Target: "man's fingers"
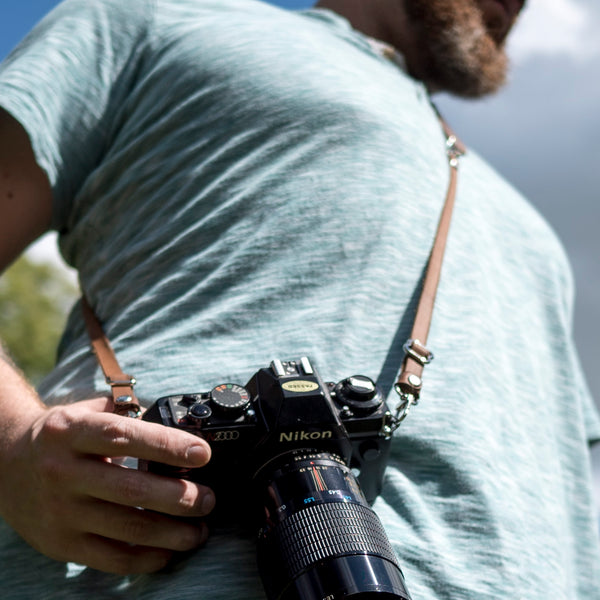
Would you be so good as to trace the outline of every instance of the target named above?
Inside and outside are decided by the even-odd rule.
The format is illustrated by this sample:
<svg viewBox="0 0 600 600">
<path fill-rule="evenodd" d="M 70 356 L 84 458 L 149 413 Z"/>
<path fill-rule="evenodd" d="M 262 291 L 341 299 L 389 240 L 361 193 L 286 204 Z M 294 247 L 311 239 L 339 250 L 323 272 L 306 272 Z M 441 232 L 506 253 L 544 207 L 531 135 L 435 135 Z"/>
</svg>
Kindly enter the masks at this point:
<svg viewBox="0 0 600 600">
<path fill-rule="evenodd" d="M 174 552 L 164 549 L 131 545 L 127 543 L 116 541 L 92 534 L 88 534 L 78 539 L 78 543 L 72 545 L 73 556 L 77 556 L 77 561 L 90 567 L 104 572 L 122 575 L 139 574 L 156 572 L 166 567 Z"/>
<path fill-rule="evenodd" d="M 205 524 L 200 523 L 196 525 L 189 522 L 177 520 L 155 512 L 126 507 L 98 501 L 87 501 L 81 504 L 81 509 L 78 513 L 73 515 L 73 525 L 83 531 L 98 535 L 108 539 L 141 546 L 157 548 L 181 552 L 193 550 L 205 542 L 208 536 L 208 529 Z"/>
<path fill-rule="evenodd" d="M 210 458 L 210 447 L 203 439 L 183 431 L 157 424 L 145 422 L 108 413 L 85 412 L 70 416 L 69 431 L 72 442 L 72 449 L 83 454 L 91 454 L 109 457 L 129 456 L 180 467 L 199 467 L 205 465 Z"/>
<path fill-rule="evenodd" d="M 194 517 L 206 516 L 214 507 L 215 501 L 213 492 L 208 488 L 189 481 L 139 471 L 104 462 L 87 460 L 85 466 L 77 480 L 75 491 L 83 496 L 88 496 L 116 504 L 132 507 L 139 507 L 175 516 Z"/>
</svg>

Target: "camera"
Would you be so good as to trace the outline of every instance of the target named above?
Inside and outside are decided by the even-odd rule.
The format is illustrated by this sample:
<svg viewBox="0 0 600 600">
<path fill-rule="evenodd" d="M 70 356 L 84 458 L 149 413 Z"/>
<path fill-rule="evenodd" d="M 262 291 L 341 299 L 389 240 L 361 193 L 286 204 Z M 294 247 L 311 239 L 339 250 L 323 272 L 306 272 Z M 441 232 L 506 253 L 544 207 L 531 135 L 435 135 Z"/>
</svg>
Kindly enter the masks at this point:
<svg viewBox="0 0 600 600">
<path fill-rule="evenodd" d="M 245 386 L 233 383 L 219 384 L 209 392 L 174 395 L 160 398 L 143 415 L 144 420 L 182 429 L 204 438 L 211 445 L 212 457 L 207 466 L 197 469 L 181 469 L 158 463 L 141 461 L 139 468 L 164 475 L 188 479 L 211 487 L 217 496 L 217 520 L 232 521 L 240 512 L 240 495 L 250 499 L 258 528 L 257 553 L 258 569 L 269 600 L 410 599 L 396 556 L 379 519 L 370 506 L 380 492 L 391 443 L 391 414 L 380 391 L 372 380 L 362 375 L 349 377 L 337 383 L 324 382 L 307 357 L 294 360 L 277 360 L 254 374 Z"/>
</svg>

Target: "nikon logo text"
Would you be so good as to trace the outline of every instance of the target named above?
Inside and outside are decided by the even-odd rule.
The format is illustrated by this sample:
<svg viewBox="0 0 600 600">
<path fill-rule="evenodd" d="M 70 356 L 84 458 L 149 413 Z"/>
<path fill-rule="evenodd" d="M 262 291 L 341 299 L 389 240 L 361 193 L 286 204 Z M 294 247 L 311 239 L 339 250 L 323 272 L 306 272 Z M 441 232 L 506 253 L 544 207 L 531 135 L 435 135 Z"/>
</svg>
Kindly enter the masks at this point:
<svg viewBox="0 0 600 600">
<path fill-rule="evenodd" d="M 324 431 L 320 432 L 316 431 L 311 432 L 303 431 L 293 431 L 295 432 L 284 433 L 280 433 L 279 441 L 282 442 L 303 441 L 307 441 L 324 439 L 328 439 L 332 437 L 332 431 Z"/>
<path fill-rule="evenodd" d="M 318 390 L 319 386 L 317 383 L 305 380 L 293 380 L 282 384 L 282 388 L 287 391 L 292 392 L 300 393 L 304 393 Z"/>
</svg>

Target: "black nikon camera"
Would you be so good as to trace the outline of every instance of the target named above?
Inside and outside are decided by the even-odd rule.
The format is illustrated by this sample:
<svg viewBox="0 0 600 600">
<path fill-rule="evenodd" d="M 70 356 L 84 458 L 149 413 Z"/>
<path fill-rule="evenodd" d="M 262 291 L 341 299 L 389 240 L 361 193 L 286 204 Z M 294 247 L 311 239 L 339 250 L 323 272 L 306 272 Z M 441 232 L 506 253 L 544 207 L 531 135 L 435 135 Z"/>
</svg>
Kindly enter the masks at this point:
<svg viewBox="0 0 600 600">
<path fill-rule="evenodd" d="M 390 413 L 379 390 L 370 378 L 355 375 L 337 383 L 324 383 L 306 357 L 291 361 L 274 360 L 269 368 L 260 369 L 244 387 L 237 384 L 220 384 L 210 392 L 169 396 L 157 400 L 144 415 L 145 420 L 183 429 L 206 439 L 211 445 L 212 459 L 205 468 L 184 470 L 157 463 L 141 463 L 140 468 L 165 475 L 185 478 L 210 486 L 217 495 L 218 519 L 239 513 L 239 496 L 249 494 L 257 510 L 258 542 L 258 567 L 268 598 L 274 600 L 410 599 L 394 552 L 380 521 L 370 506 L 380 492 L 391 440 Z"/>
</svg>

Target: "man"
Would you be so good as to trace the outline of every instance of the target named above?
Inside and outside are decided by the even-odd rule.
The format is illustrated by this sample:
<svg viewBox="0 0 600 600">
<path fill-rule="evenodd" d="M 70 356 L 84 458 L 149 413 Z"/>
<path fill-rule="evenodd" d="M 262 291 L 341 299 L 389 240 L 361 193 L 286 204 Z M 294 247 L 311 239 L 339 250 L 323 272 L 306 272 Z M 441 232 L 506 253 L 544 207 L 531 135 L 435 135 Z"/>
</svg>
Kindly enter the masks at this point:
<svg viewBox="0 0 600 600">
<path fill-rule="evenodd" d="M 311 11 L 292 13 L 250 0 L 136 0 L 132 2 L 67 0 L 8 58 L 0 71 L 0 211 L 0 256 L 4 267 L 31 241 L 50 228 L 59 231 L 62 254 L 79 271 L 82 287 L 112 343 L 121 366 L 138 378 L 137 394 L 146 407 L 161 395 L 207 390 L 224 381 L 244 381 L 273 358 L 310 355 L 327 381 L 364 371 L 389 392 L 398 369 L 449 177 L 443 132 L 427 95 L 439 89 L 474 97 L 498 89 L 506 75 L 505 40 L 522 2 L 487 0 L 424 1 L 376 0 L 323 0 Z M 421 403 L 395 434 L 383 492 L 376 505 L 415 599 L 523 597 L 593 598 L 600 588 L 600 555 L 591 498 L 587 443 L 600 437 L 600 429 L 570 337 L 571 279 L 563 251 L 545 224 L 527 203 L 472 152 L 461 159 L 457 203 L 429 341 L 437 359 L 429 368 Z M 5 358 L 1 366 L 2 441 L 0 446 L 2 590 L 8 598 L 138 595 L 142 598 L 261 598 L 252 537 L 234 529 L 213 531 L 206 547 L 159 574 L 174 552 L 188 551 L 207 541 L 206 525 L 177 517 L 205 517 L 216 503 L 212 492 L 201 485 L 121 468 L 108 459 L 125 455 L 185 467 L 203 467 L 211 454 L 206 442 L 182 432 L 110 414 L 106 390 L 77 307 L 69 319 L 56 367 L 39 391 L 48 409 Z"/>
</svg>

